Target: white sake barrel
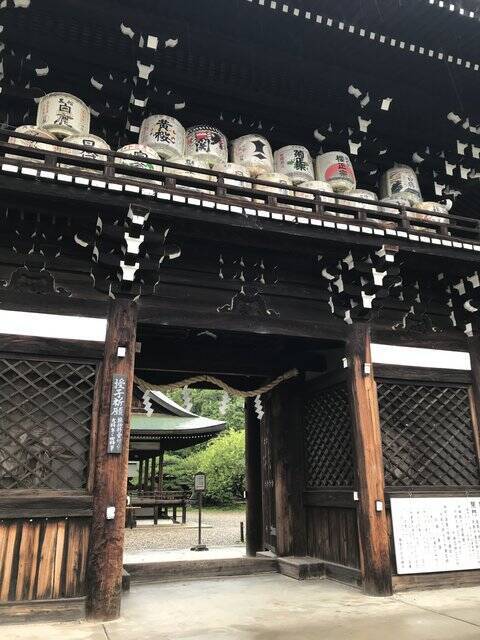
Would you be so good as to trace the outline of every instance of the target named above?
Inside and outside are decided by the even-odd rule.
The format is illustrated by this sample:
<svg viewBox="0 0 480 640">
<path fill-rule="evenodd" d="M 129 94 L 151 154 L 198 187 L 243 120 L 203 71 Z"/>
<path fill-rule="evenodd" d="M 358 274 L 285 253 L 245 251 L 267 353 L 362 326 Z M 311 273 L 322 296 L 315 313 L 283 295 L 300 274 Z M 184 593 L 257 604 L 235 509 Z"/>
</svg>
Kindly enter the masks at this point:
<svg viewBox="0 0 480 640">
<path fill-rule="evenodd" d="M 435 222 L 439 224 L 448 224 L 450 218 L 440 216 L 448 216 L 448 210 L 446 206 L 439 203 L 433 202 L 422 202 L 415 205 L 415 209 L 416 208 L 429 212 L 436 215 L 429 216 L 428 213 L 425 217 L 428 221 Z M 412 212 L 408 215 L 411 217 L 419 216 L 422 214 L 416 214 Z"/>
<path fill-rule="evenodd" d="M 389 198 L 400 198 L 406 201 L 413 206 L 422 201 L 422 198 L 416 174 L 412 168 L 405 165 L 398 165 L 388 170 L 383 174 L 380 185 L 380 194 L 382 199 Z"/>
<path fill-rule="evenodd" d="M 305 147 L 298 145 L 290 145 L 278 149 L 274 154 L 274 162 L 275 172 L 287 175 L 292 180 L 293 184 L 299 184 L 308 181 L 314 181 L 315 177 L 313 163 L 312 159 L 309 152 Z"/>
<path fill-rule="evenodd" d="M 442 204 L 434 202 L 425 202 L 414 204 L 415 208 L 421 209 L 436 215 L 423 214 L 414 212 L 407 212 L 407 215 L 410 221 L 415 220 L 438 224 L 448 224 L 450 218 L 441 216 L 448 214 L 448 209 Z M 438 231 L 438 228 L 430 227 L 423 227 L 411 225 L 411 229 L 423 232 L 433 233 Z"/>
<path fill-rule="evenodd" d="M 213 166 L 213 170 L 235 175 L 241 177 L 250 177 L 247 169 L 240 165 L 228 162 L 226 163 L 218 163 Z M 227 187 L 230 186 L 246 188 L 251 188 L 252 186 L 250 182 L 226 177 L 224 179 L 224 183 Z M 243 199 L 250 200 L 250 197 L 234 194 L 228 194 L 232 197 L 238 197 Z M 213 176 L 212 180 L 216 180 Z"/>
<path fill-rule="evenodd" d="M 85 135 L 74 135 L 66 137 L 63 141 L 78 145 L 83 145 L 84 149 L 80 150 L 74 149 L 61 148 L 59 152 L 69 155 L 81 157 L 85 159 L 89 159 L 106 162 L 107 156 L 99 152 L 99 150 L 110 150 L 108 143 L 98 136 L 91 134 Z M 92 168 L 88 168 L 74 167 L 73 165 L 63 164 L 60 166 L 80 169 L 94 172 L 101 173 L 101 169 L 97 170 Z"/>
<path fill-rule="evenodd" d="M 217 128 L 207 125 L 196 125 L 186 130 L 186 151 L 185 153 L 187 157 L 196 158 L 207 163 L 211 167 L 215 164 L 228 161 L 228 144 L 225 135 Z"/>
<path fill-rule="evenodd" d="M 234 163 L 239 164 L 246 167 L 251 177 L 256 177 L 266 173 L 270 173 L 274 171 L 274 166 L 272 150 L 268 140 L 261 136 L 253 134 L 248 134 L 232 141 L 232 159 Z"/>
<path fill-rule="evenodd" d="M 404 198 L 392 197 L 387 198 L 382 198 L 379 202 L 378 206 L 378 210 L 384 213 L 392 215 L 396 215 L 400 216 L 400 213 L 397 209 L 381 205 L 387 205 L 391 204 L 404 207 L 408 206 L 408 202 Z M 379 219 L 378 222 L 384 226 L 390 228 L 399 226 L 396 223 L 390 220 L 383 219 Z M 398 223 L 400 225 L 400 219 Z"/>
<path fill-rule="evenodd" d="M 57 137 L 61 139 L 67 136 L 77 134 L 88 134 L 90 127 L 90 111 L 87 105 L 80 99 L 68 93 L 59 92 L 55 92 L 42 97 L 39 101 L 37 113 L 37 126 L 46 129 Z"/>
<path fill-rule="evenodd" d="M 260 191 L 273 194 L 287 196 L 285 195 L 292 196 L 294 192 L 287 187 L 293 186 L 291 179 L 286 175 L 278 173 L 266 173 L 257 177 L 263 181 L 273 182 L 277 185 L 266 185 L 254 184 L 254 189 Z M 280 204 L 280 206 L 287 207 L 292 207 L 293 205 Z M 261 199 L 257 199 L 256 202 L 265 202 Z"/>
<path fill-rule="evenodd" d="M 333 189 L 329 183 L 321 181 L 306 181 L 296 187 L 300 189 L 304 187 L 307 189 L 316 190 L 314 191 L 333 193 Z M 306 199 L 313 200 L 314 198 L 314 194 L 302 192 L 303 191 L 295 191 L 295 196 Z M 333 197 L 331 198 L 327 196 L 322 196 L 322 204 L 332 204 L 336 201 Z M 312 209 L 307 207 L 296 206 L 295 208 L 299 210 L 308 211 L 312 211 Z M 333 212 L 328 212 L 329 214 L 333 214 Z"/>
<path fill-rule="evenodd" d="M 185 153 L 185 129 L 178 120 L 168 115 L 159 114 L 153 115 L 143 120 L 139 134 L 139 144 L 147 146 L 155 150 L 161 158 L 168 160 L 176 156 L 183 156 Z"/>
<path fill-rule="evenodd" d="M 316 176 L 317 180 L 328 182 L 332 187 L 335 192 L 342 193 L 348 192 L 356 188 L 356 180 L 353 167 L 349 157 L 344 153 L 340 151 L 333 151 L 317 156 L 316 161 Z"/>
<path fill-rule="evenodd" d="M 57 139 L 54 135 L 38 127 L 31 125 L 23 125 L 16 128 L 15 131 L 24 134 L 33 136 L 39 140 L 26 140 L 17 138 L 13 135 L 8 138 L 8 143 L 28 148 L 44 150 L 54 152 L 58 151 L 56 144 L 49 144 L 40 142 L 41 139 L 45 140 L 56 141 Z M 43 162 L 43 160 L 39 158 L 29 158 L 25 156 L 20 156 L 13 154 L 6 153 L 4 157 L 21 160 L 28 162 Z"/>
<path fill-rule="evenodd" d="M 370 205 L 366 203 L 360 203 L 347 200 L 341 198 L 337 198 L 336 201 L 337 204 L 358 209 L 374 211 L 378 211 L 378 206 L 375 204 Z M 371 191 L 360 189 L 356 190 L 349 191 L 346 195 L 360 198 L 371 201 L 377 203 L 378 201 L 377 195 Z M 345 217 L 350 217 L 354 216 L 353 212 L 352 214 L 345 212 L 344 213 L 338 212 L 338 215 Z"/>
<path fill-rule="evenodd" d="M 118 149 L 118 152 L 130 155 L 132 157 L 128 159 L 124 158 L 115 158 L 115 164 L 123 165 L 135 168 L 162 172 L 162 166 L 158 164 L 154 164 L 149 160 L 159 160 L 158 154 L 151 148 L 145 145 L 135 144 L 130 144 Z M 136 179 L 140 179 L 148 182 L 150 180 L 146 178 L 138 178 L 131 175 L 127 176 L 123 175 L 125 177 Z M 122 175 L 116 171 L 116 175 L 121 176 Z"/>
<path fill-rule="evenodd" d="M 164 172 L 168 174 L 175 174 L 175 176 L 183 176 L 193 178 L 207 182 L 211 180 L 212 176 L 194 171 L 188 168 L 193 168 L 209 169 L 210 167 L 207 162 L 199 158 L 181 156 L 183 157 L 176 157 L 171 159 L 170 162 L 183 165 L 187 168 L 185 169 L 176 169 L 172 167 L 164 167 Z M 179 188 L 207 192 L 208 190 L 199 188 L 195 186 L 182 185 L 180 180 L 180 184 L 177 185 Z"/>
</svg>

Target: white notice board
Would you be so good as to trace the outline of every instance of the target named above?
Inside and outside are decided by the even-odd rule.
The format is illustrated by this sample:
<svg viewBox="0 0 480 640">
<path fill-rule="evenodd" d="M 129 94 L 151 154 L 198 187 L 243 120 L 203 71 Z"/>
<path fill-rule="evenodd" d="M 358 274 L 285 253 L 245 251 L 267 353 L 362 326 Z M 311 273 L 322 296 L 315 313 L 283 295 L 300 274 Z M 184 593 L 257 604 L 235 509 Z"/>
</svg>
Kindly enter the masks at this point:
<svg viewBox="0 0 480 640">
<path fill-rule="evenodd" d="M 398 574 L 410 574 L 475 569 L 480 569 L 480 497 L 416 498 L 391 498 L 391 507 L 397 570 Z"/>
</svg>

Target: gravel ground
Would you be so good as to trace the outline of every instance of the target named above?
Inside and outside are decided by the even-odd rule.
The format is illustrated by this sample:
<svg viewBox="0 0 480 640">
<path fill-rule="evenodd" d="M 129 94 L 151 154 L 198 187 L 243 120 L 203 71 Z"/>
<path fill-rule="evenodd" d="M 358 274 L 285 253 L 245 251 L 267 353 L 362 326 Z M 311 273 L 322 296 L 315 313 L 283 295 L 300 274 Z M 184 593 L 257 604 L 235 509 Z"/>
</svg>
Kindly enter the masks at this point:
<svg viewBox="0 0 480 640">
<path fill-rule="evenodd" d="M 186 528 L 197 523 L 197 511 L 191 507 L 187 512 L 187 525 L 163 526 L 145 526 L 141 525 L 134 529 L 125 529 L 125 552 L 150 550 L 173 549 L 181 549 L 188 548 L 197 543 L 198 528 Z M 240 543 L 240 521 L 245 522 L 245 514 L 243 510 L 215 510 L 210 508 L 204 510 L 202 514 L 202 523 L 211 526 L 202 530 L 202 540 L 205 544 L 213 546 L 230 546 Z"/>
</svg>

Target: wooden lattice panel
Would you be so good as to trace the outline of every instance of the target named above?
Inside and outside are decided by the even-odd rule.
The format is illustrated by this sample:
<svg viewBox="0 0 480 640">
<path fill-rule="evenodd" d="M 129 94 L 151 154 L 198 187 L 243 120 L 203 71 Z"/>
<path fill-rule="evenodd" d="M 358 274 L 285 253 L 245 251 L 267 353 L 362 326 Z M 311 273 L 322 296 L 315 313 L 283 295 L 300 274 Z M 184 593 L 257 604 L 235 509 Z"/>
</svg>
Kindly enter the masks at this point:
<svg viewBox="0 0 480 640">
<path fill-rule="evenodd" d="M 327 487 L 353 486 L 353 460 L 350 417 L 347 389 L 344 382 L 324 389 L 315 391 L 306 401 L 306 407 L 304 433 L 305 467 L 305 484 L 308 489 Z"/>
<path fill-rule="evenodd" d="M 78 489 L 86 486 L 91 416 L 95 375 L 95 366 L 90 364 L 12 359 L 0 359 L 0 489 L 25 488 Z"/>
<path fill-rule="evenodd" d="M 385 479 L 386 486 L 472 486 L 479 484 L 479 470 L 475 450 L 468 391 L 467 386 L 433 385 L 405 382 L 379 382 L 377 386 L 381 422 Z"/>
</svg>

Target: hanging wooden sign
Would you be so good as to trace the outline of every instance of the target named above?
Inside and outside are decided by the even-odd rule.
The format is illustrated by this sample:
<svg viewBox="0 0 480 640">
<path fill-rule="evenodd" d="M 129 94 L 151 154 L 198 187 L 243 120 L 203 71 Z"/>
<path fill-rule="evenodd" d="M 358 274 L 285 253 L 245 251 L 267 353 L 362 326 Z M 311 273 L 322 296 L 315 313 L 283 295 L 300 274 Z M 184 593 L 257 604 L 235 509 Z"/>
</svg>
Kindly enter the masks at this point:
<svg viewBox="0 0 480 640">
<path fill-rule="evenodd" d="M 109 427 L 108 453 L 113 454 L 120 454 L 122 451 L 126 398 L 127 382 L 127 377 L 119 374 L 113 374 L 111 390 L 111 397 Z"/>
</svg>

